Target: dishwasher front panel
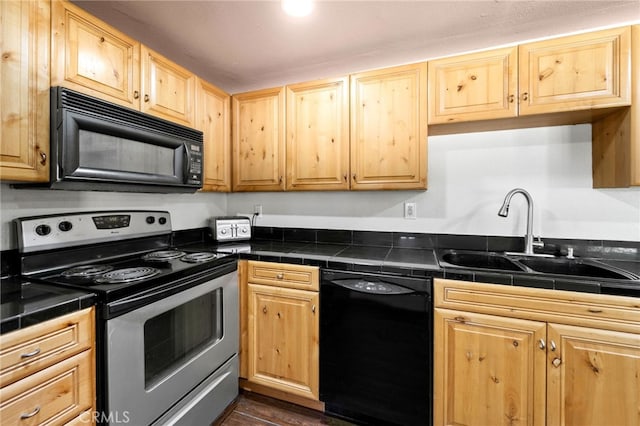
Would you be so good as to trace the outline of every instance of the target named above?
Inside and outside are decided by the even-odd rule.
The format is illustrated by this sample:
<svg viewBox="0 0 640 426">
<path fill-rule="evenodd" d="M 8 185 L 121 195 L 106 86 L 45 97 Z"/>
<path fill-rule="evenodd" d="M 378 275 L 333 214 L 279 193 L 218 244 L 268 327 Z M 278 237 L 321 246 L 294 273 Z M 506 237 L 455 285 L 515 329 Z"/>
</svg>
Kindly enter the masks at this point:
<svg viewBox="0 0 640 426">
<path fill-rule="evenodd" d="M 323 270 L 321 284 L 320 367 L 320 398 L 325 404 L 325 412 L 362 424 L 431 425 L 432 401 L 432 323 L 431 280 L 339 271 Z"/>
</svg>

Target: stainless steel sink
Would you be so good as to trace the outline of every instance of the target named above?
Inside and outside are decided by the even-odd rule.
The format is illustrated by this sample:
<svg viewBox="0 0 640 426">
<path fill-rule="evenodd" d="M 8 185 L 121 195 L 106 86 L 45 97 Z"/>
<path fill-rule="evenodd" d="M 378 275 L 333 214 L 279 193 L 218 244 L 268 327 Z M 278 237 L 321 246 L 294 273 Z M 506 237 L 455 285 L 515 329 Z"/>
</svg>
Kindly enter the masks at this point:
<svg viewBox="0 0 640 426">
<path fill-rule="evenodd" d="M 439 261 L 441 266 L 448 267 L 510 271 L 581 277 L 612 279 L 638 280 L 640 277 L 624 270 L 589 259 L 571 259 L 563 257 L 540 257 L 521 254 L 506 254 L 490 252 L 457 250 L 446 250 L 439 253 Z"/>
</svg>

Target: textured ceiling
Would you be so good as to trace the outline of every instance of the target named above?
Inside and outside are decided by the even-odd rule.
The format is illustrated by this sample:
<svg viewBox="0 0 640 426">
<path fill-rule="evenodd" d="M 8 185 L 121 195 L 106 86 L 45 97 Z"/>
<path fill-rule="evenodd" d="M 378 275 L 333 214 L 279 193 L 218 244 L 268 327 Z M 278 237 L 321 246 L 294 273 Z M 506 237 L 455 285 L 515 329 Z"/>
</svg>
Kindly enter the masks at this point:
<svg viewBox="0 0 640 426">
<path fill-rule="evenodd" d="M 425 60 L 436 57 L 595 28 L 640 21 L 640 0 L 624 1 L 483 1 L 383 1 L 359 0 L 343 1 L 317 0 L 313 14 L 304 18 L 294 18 L 284 15 L 277 1 L 132 1 L 73 1 L 79 6 L 230 93 L 270 87 L 284 84 L 343 75 L 353 72 Z"/>
</svg>

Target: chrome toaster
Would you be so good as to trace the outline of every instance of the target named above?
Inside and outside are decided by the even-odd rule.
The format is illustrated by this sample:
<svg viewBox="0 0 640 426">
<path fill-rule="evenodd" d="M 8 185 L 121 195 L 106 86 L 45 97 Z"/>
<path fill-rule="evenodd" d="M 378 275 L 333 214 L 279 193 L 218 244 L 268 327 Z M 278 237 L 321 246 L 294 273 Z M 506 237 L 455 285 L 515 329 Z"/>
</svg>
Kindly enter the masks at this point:
<svg viewBox="0 0 640 426">
<path fill-rule="evenodd" d="M 221 242 L 247 240 L 251 238 L 251 225 L 249 217 L 237 216 L 230 216 L 228 217 L 215 217 L 210 219 L 209 224 L 214 240 Z"/>
</svg>

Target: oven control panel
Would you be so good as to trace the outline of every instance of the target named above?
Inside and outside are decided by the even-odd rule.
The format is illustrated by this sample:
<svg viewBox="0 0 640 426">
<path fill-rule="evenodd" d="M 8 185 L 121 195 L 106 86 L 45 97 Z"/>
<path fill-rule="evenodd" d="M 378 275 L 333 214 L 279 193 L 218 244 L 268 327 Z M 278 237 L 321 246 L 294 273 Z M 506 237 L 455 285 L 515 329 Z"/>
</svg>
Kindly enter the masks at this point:
<svg viewBox="0 0 640 426">
<path fill-rule="evenodd" d="M 88 244 L 171 233 L 171 221 L 169 211 L 106 211 L 104 212 L 88 212 L 61 214 L 20 218 L 14 220 L 18 241 L 19 251 L 23 253 Z"/>
<path fill-rule="evenodd" d="M 251 226 L 249 218 L 240 216 L 236 216 L 234 217 L 222 217 L 212 218 L 210 221 L 210 229 L 215 240 L 220 242 L 229 241 L 247 240 L 251 238 Z"/>
</svg>

